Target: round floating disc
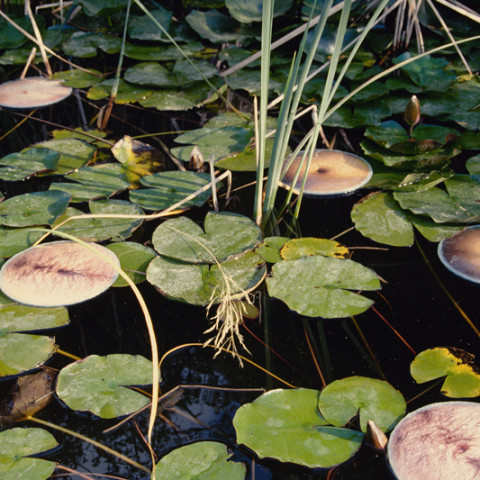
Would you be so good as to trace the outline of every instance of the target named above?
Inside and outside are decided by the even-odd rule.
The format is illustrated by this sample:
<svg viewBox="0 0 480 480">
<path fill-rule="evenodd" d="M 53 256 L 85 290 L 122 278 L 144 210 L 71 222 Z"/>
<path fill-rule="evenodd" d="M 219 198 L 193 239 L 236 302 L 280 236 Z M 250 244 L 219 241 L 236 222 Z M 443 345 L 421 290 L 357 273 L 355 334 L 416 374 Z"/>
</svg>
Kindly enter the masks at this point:
<svg viewBox="0 0 480 480">
<path fill-rule="evenodd" d="M 0 106 L 10 108 L 20 109 L 27 108 L 38 108 L 51 105 L 61 101 L 68 97 L 72 92 L 72 87 L 67 87 L 62 85 L 62 80 L 54 80 L 41 77 L 28 77 L 26 78 L 7 82 L 0 85 Z"/>
<path fill-rule="evenodd" d="M 480 283 L 480 225 L 468 227 L 448 238 L 440 242 L 438 246 L 438 255 L 443 264 L 451 271 L 458 276 L 476 283 Z"/>
<path fill-rule="evenodd" d="M 387 449 L 390 466 L 398 480 L 444 480 L 480 478 L 480 404 L 472 402 L 456 401 L 430 404 L 409 414 L 400 421 L 391 433 Z"/>
<path fill-rule="evenodd" d="M 345 152 L 334 150 L 319 149 L 314 152 L 308 173 L 304 191 L 304 195 L 315 196 L 321 196 L 336 195 L 350 193 L 364 186 L 370 179 L 373 173 L 372 169 L 369 163 L 361 157 Z M 293 160 L 280 184 L 286 188 L 292 188 L 292 184 L 301 161 L 303 153 L 301 153 Z M 298 195 L 305 175 L 306 159 L 301 168 L 299 176 L 292 190 Z"/>
<path fill-rule="evenodd" d="M 87 247 L 78 243 L 67 241 L 59 241 L 39 245 L 25 250 L 15 255 L 4 264 L 0 271 L 0 289 L 10 298 L 19 303 L 33 306 L 46 307 L 53 307 L 70 305 L 86 301 L 99 295 L 109 288 L 115 281 L 118 276 L 118 271 L 103 258 Z M 115 265 L 119 266 L 119 261 L 115 254 L 104 247 L 91 243 L 91 246 Z"/>
</svg>

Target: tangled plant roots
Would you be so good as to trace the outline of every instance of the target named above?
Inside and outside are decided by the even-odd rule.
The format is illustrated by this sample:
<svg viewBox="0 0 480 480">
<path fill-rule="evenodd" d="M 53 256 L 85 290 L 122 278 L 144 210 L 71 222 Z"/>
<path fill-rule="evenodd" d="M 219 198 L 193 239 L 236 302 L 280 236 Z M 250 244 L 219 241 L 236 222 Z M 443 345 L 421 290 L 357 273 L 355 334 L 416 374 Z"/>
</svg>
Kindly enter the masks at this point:
<svg viewBox="0 0 480 480">
<path fill-rule="evenodd" d="M 240 331 L 240 326 L 243 321 L 243 316 L 246 312 L 245 302 L 250 305 L 254 305 L 248 292 L 239 288 L 235 281 L 222 269 L 223 281 L 215 289 L 212 294 L 209 305 L 207 307 L 207 314 L 209 314 L 214 304 L 218 302 L 218 304 L 215 315 L 211 317 L 213 324 L 204 333 L 208 334 L 216 331 L 216 335 L 205 342 L 203 346 L 212 345 L 216 348 L 215 358 L 220 352 L 222 348 L 231 351 L 233 356 L 237 357 L 241 366 L 244 365 L 238 353 L 237 343 L 249 353 L 250 353 L 244 342 L 243 336 Z"/>
</svg>

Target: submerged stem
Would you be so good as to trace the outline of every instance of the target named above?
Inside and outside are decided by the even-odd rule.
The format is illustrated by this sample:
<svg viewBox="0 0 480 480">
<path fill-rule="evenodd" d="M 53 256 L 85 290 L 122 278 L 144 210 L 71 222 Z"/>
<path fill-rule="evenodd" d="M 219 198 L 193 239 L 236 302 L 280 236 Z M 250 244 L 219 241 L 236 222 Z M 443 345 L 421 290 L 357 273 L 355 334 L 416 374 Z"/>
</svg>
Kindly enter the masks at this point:
<svg viewBox="0 0 480 480">
<path fill-rule="evenodd" d="M 26 416 L 25 420 L 34 422 L 44 426 L 61 432 L 74 437 L 91 444 L 100 449 L 116 457 L 145 472 L 150 473 L 149 469 L 130 458 L 90 438 L 71 430 L 41 419 L 30 416 Z"/>
</svg>

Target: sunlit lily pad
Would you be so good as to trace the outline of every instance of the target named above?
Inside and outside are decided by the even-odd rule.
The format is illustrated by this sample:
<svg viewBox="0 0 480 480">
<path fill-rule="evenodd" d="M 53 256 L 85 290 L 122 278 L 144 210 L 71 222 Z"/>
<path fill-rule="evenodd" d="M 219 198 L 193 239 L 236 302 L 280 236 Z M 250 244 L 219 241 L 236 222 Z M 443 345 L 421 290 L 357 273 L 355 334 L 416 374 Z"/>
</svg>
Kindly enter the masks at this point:
<svg viewBox="0 0 480 480">
<path fill-rule="evenodd" d="M 349 290 L 376 290 L 380 288 L 380 283 L 376 274 L 370 269 L 351 260 L 319 256 L 307 256 L 295 260 L 279 262 L 274 265 L 272 271 L 272 277 L 266 279 L 269 294 L 284 301 L 291 309 L 303 315 L 311 317 L 338 318 L 359 314 L 366 310 L 372 305 L 373 301 Z"/>
<path fill-rule="evenodd" d="M 28 193 L 15 196 L 0 203 L 0 224 L 5 226 L 14 227 L 21 227 L 37 225 L 52 225 L 58 217 L 64 213 L 70 200 L 70 196 L 66 193 L 57 191 L 45 191 L 41 192 Z"/>
<path fill-rule="evenodd" d="M 58 444 L 54 437 L 48 431 L 38 428 L 13 428 L 0 432 L 0 473 L 3 480 L 46 480 L 52 475 L 56 467 L 56 463 L 51 461 L 38 458 L 32 458 L 31 456 L 56 448 Z"/>
<path fill-rule="evenodd" d="M 147 210 L 161 211 L 175 204 L 205 186 L 210 182 L 210 175 L 188 171 L 169 171 L 143 177 L 139 181 L 144 186 L 149 188 L 135 190 L 131 191 L 129 197 L 132 202 Z M 207 201 L 211 194 L 211 189 L 208 189 L 192 199 L 182 204 L 179 208 L 184 209 L 194 206 L 201 206 Z"/>
<path fill-rule="evenodd" d="M 120 218 L 87 218 L 73 220 L 60 227 L 59 231 L 71 234 L 81 239 L 96 242 L 107 240 L 120 241 L 130 237 L 136 228 L 140 226 L 143 220 L 142 219 Z M 139 207 L 127 201 L 121 200 L 98 200 L 89 202 L 90 212 L 93 214 L 104 215 L 143 215 L 143 210 Z M 57 219 L 57 224 L 62 221 L 71 216 L 84 215 L 84 212 L 72 208 L 68 208 L 65 215 Z"/>
<path fill-rule="evenodd" d="M 327 421 L 336 426 L 343 426 L 358 414 L 362 431 L 366 433 L 368 420 L 373 420 L 380 429 L 385 432 L 390 431 L 406 412 L 406 401 L 400 392 L 384 381 L 365 377 L 355 376 L 331 382 L 321 392 L 319 400 L 319 410 Z"/>
<path fill-rule="evenodd" d="M 203 229 L 188 217 L 181 217 L 169 220 L 161 224 L 153 233 L 152 240 L 155 250 L 162 255 L 185 262 L 194 263 L 208 263 L 212 264 L 216 261 L 221 261 L 233 255 L 241 253 L 252 248 L 261 241 L 262 234 L 260 228 L 249 218 L 238 214 L 226 212 L 210 212 L 206 215 Z"/>
<path fill-rule="evenodd" d="M 292 462 L 311 468 L 326 468 L 334 466 L 349 460 L 360 447 L 364 434 L 353 430 L 329 426 L 318 410 L 318 391 L 300 388 L 291 390 L 273 390 L 262 395 L 253 402 L 244 405 L 238 409 L 234 417 L 233 422 L 237 435 L 237 442 L 244 444 L 253 450 L 261 458 L 269 457 L 285 462 Z"/>
<path fill-rule="evenodd" d="M 249 252 L 219 265 L 187 263 L 162 256 L 158 256 L 152 260 L 147 269 L 147 280 L 157 288 L 170 299 L 197 305 L 207 305 L 211 302 L 218 303 L 226 293 L 228 281 L 229 294 L 233 295 L 238 294 L 245 290 L 250 290 L 258 286 L 265 276 L 266 271 L 261 258 L 255 252 Z"/>
<path fill-rule="evenodd" d="M 104 357 L 93 355 L 72 363 L 62 369 L 59 374 L 57 384 L 57 394 L 72 410 L 89 411 L 102 418 L 113 418 L 131 413 L 148 404 L 150 398 L 127 387 L 132 386 L 141 386 L 151 384 L 152 378 L 152 363 L 141 355 L 113 354 Z"/>
<path fill-rule="evenodd" d="M 123 242 L 114 243 L 107 246 L 109 250 L 113 251 L 119 260 L 122 270 L 137 284 L 146 280 L 146 270 L 152 259 L 156 257 L 156 254 L 154 250 L 141 244 L 134 242 L 123 241 Z M 127 286 L 127 283 L 120 275 L 112 286 L 117 287 Z"/>
<path fill-rule="evenodd" d="M 333 240 L 307 237 L 287 241 L 280 250 L 281 257 L 285 260 L 294 260 L 305 256 L 320 255 L 340 258 L 344 258 L 349 252 L 348 248 Z"/>
<path fill-rule="evenodd" d="M 441 378 L 446 377 L 441 389 L 443 394 L 449 397 L 456 398 L 463 398 L 480 396 L 480 372 L 473 366 L 474 356 L 460 349 L 451 349 L 438 347 L 423 351 L 416 356 L 410 367 L 411 374 L 417 383 L 422 383 Z"/>
<path fill-rule="evenodd" d="M 36 368 L 46 362 L 56 352 L 56 346 L 52 337 L 20 333 L 60 327 L 69 323 L 68 314 L 66 308 L 37 308 L 14 304 L 2 306 L 0 310 L 0 376 L 15 375 Z"/>
<path fill-rule="evenodd" d="M 155 480 L 182 480 L 186 479 L 205 480 L 243 480 L 245 477 L 246 469 L 243 463 L 228 461 L 231 455 L 224 444 L 211 441 L 202 441 L 175 449 L 161 459 L 156 465 Z"/>
</svg>

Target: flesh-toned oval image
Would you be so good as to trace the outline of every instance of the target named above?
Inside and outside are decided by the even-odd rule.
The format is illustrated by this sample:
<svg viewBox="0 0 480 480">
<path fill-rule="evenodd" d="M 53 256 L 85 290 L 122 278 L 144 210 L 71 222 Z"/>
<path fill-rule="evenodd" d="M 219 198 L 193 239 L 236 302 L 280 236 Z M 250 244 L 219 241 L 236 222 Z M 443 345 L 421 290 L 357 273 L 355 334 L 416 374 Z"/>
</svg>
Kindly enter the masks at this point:
<svg viewBox="0 0 480 480">
<path fill-rule="evenodd" d="M 48 106 L 61 101 L 68 97 L 72 92 L 72 88 L 62 85 L 62 80 L 56 80 L 39 77 L 29 77 L 7 82 L 0 85 L 0 106 L 14 109 L 33 108 L 38 108 Z"/>
<path fill-rule="evenodd" d="M 97 244 L 89 243 L 89 247 L 75 242 L 67 241 L 58 241 L 43 244 L 29 248 L 15 255 L 6 262 L 0 271 L 0 288 L 5 295 L 18 303 L 41 307 L 53 307 L 70 305 L 82 302 L 98 296 L 110 287 L 118 277 L 118 272 L 113 265 L 120 266 L 119 260 L 113 252 Z M 103 257 L 109 258 L 107 262 Z"/>
<path fill-rule="evenodd" d="M 472 402 L 460 401 L 450 401 L 428 405 L 409 414 L 401 420 L 392 432 L 388 444 L 388 456 L 390 467 L 398 480 L 457 480 L 476 479 L 480 478 L 480 404 Z"/>
<path fill-rule="evenodd" d="M 350 153 L 337 150 L 317 149 L 314 153 L 309 167 L 304 190 L 304 194 L 310 196 L 319 196 L 338 195 L 350 193 L 364 186 L 370 179 L 373 173 L 371 166 L 367 161 L 360 157 Z M 291 188 L 298 169 L 302 160 L 303 152 L 301 152 L 293 160 L 287 170 L 280 184 L 286 188 Z M 300 191 L 305 173 L 307 158 L 301 167 L 299 176 L 293 187 L 293 191 L 297 194 Z M 288 164 L 291 160 L 289 158 L 286 163 Z"/>
<path fill-rule="evenodd" d="M 450 271 L 463 278 L 476 283 L 480 283 L 480 225 L 468 227 L 440 242 L 438 248 L 438 254 L 441 261 Z"/>
</svg>

